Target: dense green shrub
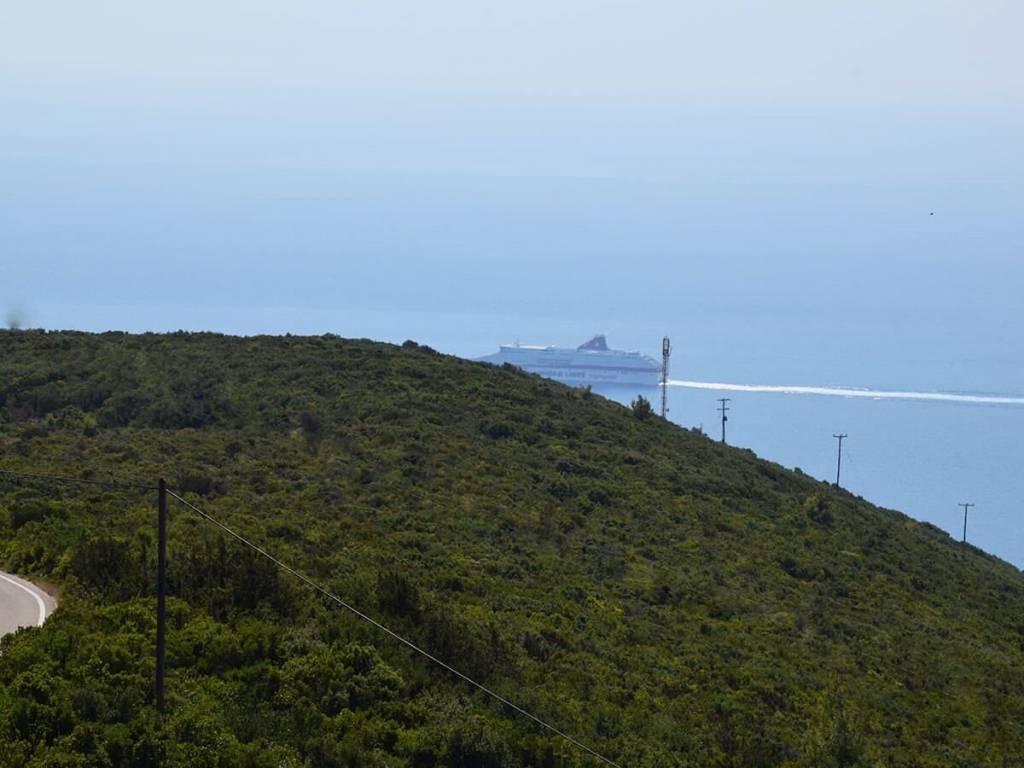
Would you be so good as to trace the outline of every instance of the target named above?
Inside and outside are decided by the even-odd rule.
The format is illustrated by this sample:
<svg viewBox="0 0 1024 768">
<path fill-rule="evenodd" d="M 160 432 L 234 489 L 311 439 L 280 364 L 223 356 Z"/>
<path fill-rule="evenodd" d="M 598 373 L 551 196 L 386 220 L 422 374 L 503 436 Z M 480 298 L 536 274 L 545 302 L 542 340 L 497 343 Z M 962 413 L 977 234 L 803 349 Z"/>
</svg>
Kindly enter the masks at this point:
<svg viewBox="0 0 1024 768">
<path fill-rule="evenodd" d="M 0 765 L 279 766 L 516 766 L 578 768 L 596 764 L 555 736 L 486 697 L 174 502 L 170 510 L 168 712 L 162 719 L 152 708 L 156 478 L 166 477 L 176 491 L 323 584 L 337 598 L 394 628 L 416 644 L 630 767 L 1009 766 L 1024 753 L 1024 582 L 1019 571 L 930 527 L 656 418 L 645 397 L 629 408 L 521 372 L 449 358 L 411 342 L 398 347 L 332 337 L 232 338 L 210 334 L 128 335 L 0 331 L 0 465 L 26 471 L 144 482 L 145 491 L 0 478 L 0 565 L 61 584 L 61 607 L 44 625 L 0 639 Z"/>
</svg>

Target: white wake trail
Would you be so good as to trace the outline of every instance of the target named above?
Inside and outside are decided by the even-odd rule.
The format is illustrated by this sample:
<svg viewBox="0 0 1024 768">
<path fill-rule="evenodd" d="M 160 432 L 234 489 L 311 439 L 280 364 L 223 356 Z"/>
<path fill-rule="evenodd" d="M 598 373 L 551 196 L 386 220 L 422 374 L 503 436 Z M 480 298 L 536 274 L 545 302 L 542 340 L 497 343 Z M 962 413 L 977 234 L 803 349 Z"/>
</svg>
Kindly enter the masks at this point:
<svg viewBox="0 0 1024 768">
<path fill-rule="evenodd" d="M 864 389 L 840 387 L 793 386 L 785 385 L 756 385 L 669 379 L 668 384 L 672 386 L 694 389 L 759 393 L 770 393 L 870 398 L 875 399 L 900 399 L 979 404 L 1024 406 L 1024 397 L 974 395 L 938 392 L 924 392 Z"/>
</svg>

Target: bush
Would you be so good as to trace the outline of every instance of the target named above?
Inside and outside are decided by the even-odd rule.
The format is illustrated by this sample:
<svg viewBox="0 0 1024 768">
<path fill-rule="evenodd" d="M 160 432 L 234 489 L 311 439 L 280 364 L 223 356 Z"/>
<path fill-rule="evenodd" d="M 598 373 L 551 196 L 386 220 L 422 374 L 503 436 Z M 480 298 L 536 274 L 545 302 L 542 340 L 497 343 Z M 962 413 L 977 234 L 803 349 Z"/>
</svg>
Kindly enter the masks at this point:
<svg viewBox="0 0 1024 768">
<path fill-rule="evenodd" d="M 379 608 L 389 614 L 409 618 L 414 620 L 419 617 L 420 601 L 418 589 L 408 578 L 401 574 L 393 571 L 378 572 L 377 583 L 377 598 Z"/>
<path fill-rule="evenodd" d="M 512 427 L 502 421 L 495 423 L 486 423 L 481 425 L 481 430 L 484 434 L 493 439 L 504 439 L 511 438 L 514 434 Z"/>
<path fill-rule="evenodd" d="M 126 599 L 143 593 L 146 575 L 141 557 L 128 540 L 119 537 L 101 536 L 88 539 L 75 548 L 71 558 L 71 571 L 84 586 L 95 593 L 118 599 Z"/>
<path fill-rule="evenodd" d="M 830 527 L 835 520 L 830 508 L 831 502 L 826 494 L 816 493 L 808 497 L 804 503 L 803 510 L 807 517 L 815 523 L 824 527 Z"/>
<path fill-rule="evenodd" d="M 12 529 L 17 529 L 30 522 L 42 522 L 48 519 L 66 519 L 67 511 L 61 504 L 36 498 L 29 498 L 16 501 L 9 508 L 9 523 Z"/>
<path fill-rule="evenodd" d="M 503 736 L 495 732 L 483 718 L 475 716 L 468 721 L 457 725 L 450 733 L 447 739 L 444 764 L 452 768 L 512 768 L 521 764 L 513 755 Z"/>
<path fill-rule="evenodd" d="M 639 395 L 631 403 L 631 409 L 634 416 L 640 420 L 646 420 L 651 417 L 654 413 L 653 409 L 649 401 L 643 395 Z"/>
</svg>

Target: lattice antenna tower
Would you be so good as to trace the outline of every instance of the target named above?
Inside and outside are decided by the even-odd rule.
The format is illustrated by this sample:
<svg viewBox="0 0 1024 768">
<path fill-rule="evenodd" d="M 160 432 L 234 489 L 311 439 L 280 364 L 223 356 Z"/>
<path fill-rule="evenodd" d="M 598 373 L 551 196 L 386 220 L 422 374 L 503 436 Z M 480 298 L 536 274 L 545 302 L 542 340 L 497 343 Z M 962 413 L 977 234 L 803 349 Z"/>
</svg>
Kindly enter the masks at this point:
<svg viewBox="0 0 1024 768">
<path fill-rule="evenodd" d="M 669 337 L 663 337 L 662 352 L 661 395 L 661 417 L 666 419 L 668 410 L 667 405 L 667 393 L 669 366 L 671 351 L 671 343 Z"/>
</svg>

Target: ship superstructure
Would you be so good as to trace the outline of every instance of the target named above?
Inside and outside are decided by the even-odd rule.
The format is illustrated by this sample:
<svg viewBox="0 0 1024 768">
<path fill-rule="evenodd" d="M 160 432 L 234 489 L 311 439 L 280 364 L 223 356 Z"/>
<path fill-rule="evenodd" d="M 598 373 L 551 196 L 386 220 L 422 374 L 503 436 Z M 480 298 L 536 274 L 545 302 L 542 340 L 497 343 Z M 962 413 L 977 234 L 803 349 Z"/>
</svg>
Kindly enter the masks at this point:
<svg viewBox="0 0 1024 768">
<path fill-rule="evenodd" d="M 598 335 L 576 348 L 561 348 L 553 346 L 511 345 L 502 345 L 497 353 L 479 360 L 499 365 L 508 363 L 528 371 L 572 385 L 615 385 L 654 386 L 658 384 L 661 368 L 660 364 L 652 358 L 641 353 L 609 349 L 604 335 Z"/>
</svg>

